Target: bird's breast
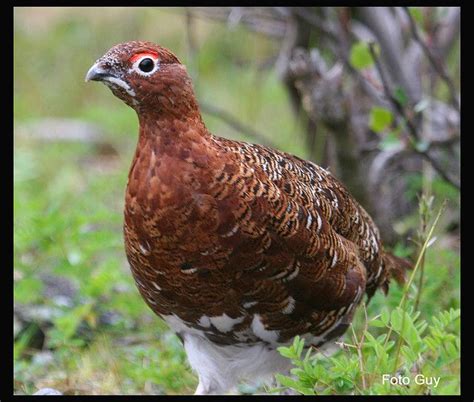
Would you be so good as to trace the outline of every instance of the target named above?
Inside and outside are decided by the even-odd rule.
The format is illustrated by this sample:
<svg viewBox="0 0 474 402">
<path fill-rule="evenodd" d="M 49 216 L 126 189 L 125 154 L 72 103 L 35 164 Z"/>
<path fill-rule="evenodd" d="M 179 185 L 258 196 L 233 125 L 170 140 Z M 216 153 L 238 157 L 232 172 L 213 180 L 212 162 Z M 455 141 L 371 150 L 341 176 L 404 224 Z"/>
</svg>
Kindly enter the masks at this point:
<svg viewBox="0 0 474 402">
<path fill-rule="evenodd" d="M 220 243 L 219 229 L 222 224 L 223 211 L 213 196 L 209 194 L 210 170 L 202 153 L 192 151 L 189 146 L 175 152 L 158 154 L 155 149 L 149 149 L 147 153 L 137 155 L 130 171 L 126 194 L 124 232 L 127 256 L 134 274 L 137 279 L 151 288 L 150 283 L 154 282 L 161 288 L 186 289 L 187 295 L 192 295 L 199 287 L 203 288 L 211 280 L 220 281 L 213 274 L 209 279 L 209 273 L 221 267 L 228 253 Z M 176 298 L 176 291 L 172 296 Z"/>
</svg>

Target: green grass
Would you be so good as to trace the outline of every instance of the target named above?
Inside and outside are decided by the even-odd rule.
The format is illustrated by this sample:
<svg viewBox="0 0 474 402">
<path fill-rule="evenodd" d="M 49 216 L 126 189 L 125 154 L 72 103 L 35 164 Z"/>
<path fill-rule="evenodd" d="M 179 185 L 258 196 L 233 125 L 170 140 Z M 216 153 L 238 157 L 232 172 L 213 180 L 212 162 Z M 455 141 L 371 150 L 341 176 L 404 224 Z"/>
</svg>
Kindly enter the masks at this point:
<svg viewBox="0 0 474 402">
<path fill-rule="evenodd" d="M 180 10 L 150 8 L 101 10 L 86 8 L 55 9 L 47 8 L 17 8 L 15 12 L 14 87 L 15 150 L 14 155 L 14 291 L 16 307 L 29 311 L 34 318 L 30 326 L 17 325 L 15 344 L 15 394 L 30 394 L 42 387 L 53 387 L 70 394 L 169 394 L 192 393 L 197 382 L 187 365 L 179 339 L 146 306 L 136 289 L 125 258 L 122 234 L 122 214 L 125 184 L 137 137 L 137 120 L 134 112 L 113 96 L 103 85 L 84 83 L 84 76 L 90 65 L 112 45 L 125 40 L 140 39 L 152 40 L 173 49 L 182 61 L 192 65 L 198 99 L 220 106 L 269 137 L 277 147 L 303 157 L 307 156 L 300 131 L 292 118 L 286 93 L 273 70 L 258 72 L 257 65 L 277 52 L 278 44 L 240 28 L 230 30 L 218 23 L 196 20 L 196 36 L 199 50 L 195 60 L 190 61 L 186 46 L 184 16 Z M 459 307 L 459 252 L 439 240 L 428 251 L 425 266 L 426 283 L 423 291 L 421 308 L 423 317 L 429 317 L 441 310 Z M 25 124 L 52 117 L 77 119 L 96 124 L 103 131 L 99 142 L 63 140 L 49 141 L 25 134 Z M 388 297 L 377 293 L 369 307 L 369 317 L 375 317 L 385 305 L 390 310 L 398 305 L 403 290 L 394 285 Z M 203 115 L 211 132 L 225 137 L 253 140 L 235 132 L 218 119 Z M 48 277 L 65 279 L 74 290 L 67 300 L 51 293 Z M 39 333 L 46 335 L 41 351 L 33 344 Z M 358 312 L 355 325 L 363 325 L 363 313 Z"/>
</svg>

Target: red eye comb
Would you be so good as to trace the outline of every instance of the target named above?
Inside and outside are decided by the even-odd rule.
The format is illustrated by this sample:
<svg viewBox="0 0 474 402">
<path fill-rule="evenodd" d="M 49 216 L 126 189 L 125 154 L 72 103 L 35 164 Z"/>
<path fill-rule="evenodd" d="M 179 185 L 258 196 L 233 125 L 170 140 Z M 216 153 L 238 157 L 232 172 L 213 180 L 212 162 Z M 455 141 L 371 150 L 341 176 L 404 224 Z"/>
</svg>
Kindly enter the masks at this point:
<svg viewBox="0 0 474 402">
<path fill-rule="evenodd" d="M 158 53 L 154 51 L 144 51 L 146 52 L 142 52 L 134 54 L 130 59 L 131 62 L 133 63 L 137 60 L 143 57 L 147 56 L 153 59 L 158 59 Z"/>
</svg>

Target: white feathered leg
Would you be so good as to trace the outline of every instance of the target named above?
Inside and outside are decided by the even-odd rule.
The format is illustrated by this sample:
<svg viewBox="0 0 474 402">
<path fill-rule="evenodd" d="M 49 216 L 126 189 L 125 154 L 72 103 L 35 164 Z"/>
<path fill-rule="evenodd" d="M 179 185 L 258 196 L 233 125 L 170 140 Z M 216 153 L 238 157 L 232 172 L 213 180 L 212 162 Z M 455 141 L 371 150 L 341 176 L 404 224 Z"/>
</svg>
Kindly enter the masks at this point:
<svg viewBox="0 0 474 402">
<path fill-rule="evenodd" d="M 252 346 L 246 345 L 241 346 L 235 345 L 216 345 L 205 338 L 196 334 L 186 333 L 183 336 L 184 345 L 190 365 L 199 376 L 199 384 L 195 392 L 196 395 L 219 394 L 225 394 L 232 390 L 235 390 L 240 380 L 248 380 L 252 381 L 263 380 L 271 380 L 273 373 L 287 370 L 291 361 L 280 356 L 278 352 L 264 344 L 257 344 Z"/>
<path fill-rule="evenodd" d="M 194 395 L 210 395 L 221 394 L 225 392 L 220 392 L 219 388 L 214 385 L 216 384 L 212 384 L 207 381 L 207 379 L 199 378 L 199 383 Z"/>
</svg>

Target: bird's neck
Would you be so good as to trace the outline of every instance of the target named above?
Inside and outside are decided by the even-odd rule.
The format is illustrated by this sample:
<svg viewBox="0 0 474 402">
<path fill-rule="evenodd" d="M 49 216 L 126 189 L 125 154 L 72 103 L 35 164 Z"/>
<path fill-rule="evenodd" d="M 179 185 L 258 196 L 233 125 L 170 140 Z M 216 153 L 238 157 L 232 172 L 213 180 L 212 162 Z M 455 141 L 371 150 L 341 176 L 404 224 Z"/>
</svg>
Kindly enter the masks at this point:
<svg viewBox="0 0 474 402">
<path fill-rule="evenodd" d="M 140 124 L 139 139 L 140 144 L 146 144 L 160 154 L 167 153 L 178 153 L 187 149 L 194 149 L 196 144 L 207 144 L 210 135 L 204 124 L 194 92 L 191 80 L 184 66 L 172 66 L 164 65 L 160 72 L 160 80 L 154 82 L 148 99 L 142 101 L 136 108 Z"/>
<path fill-rule="evenodd" d="M 212 137 L 206 128 L 202 120 L 200 115 L 176 118 L 169 117 L 165 118 L 140 118 L 139 137 L 135 157 L 138 158 L 137 164 L 147 166 L 149 165 L 147 154 L 152 154 L 166 163 L 174 165 L 175 159 L 185 159 L 189 162 L 198 161 L 205 159 L 213 153 L 213 144 Z"/>
<path fill-rule="evenodd" d="M 190 170 L 190 166 L 194 169 L 208 169 L 210 160 L 216 159 L 216 154 L 212 135 L 206 129 L 201 119 L 174 119 L 170 118 L 153 119 L 148 117 L 140 119 L 139 137 L 134 157 L 129 173 L 129 178 L 127 186 L 127 197 L 136 197 L 138 193 L 143 195 L 136 200 L 144 207 L 150 203 L 149 195 L 154 201 L 154 208 L 158 208 L 161 204 L 160 192 L 155 186 L 160 183 L 169 183 L 171 192 L 176 191 L 177 187 L 172 185 L 171 182 L 182 182 L 181 176 Z M 155 178 L 152 185 L 151 180 Z"/>
<path fill-rule="evenodd" d="M 139 136 L 140 140 L 153 143 L 165 145 L 172 144 L 177 145 L 192 142 L 200 142 L 201 139 L 210 135 L 201 117 L 200 113 L 190 114 L 177 116 L 173 115 L 159 116 L 139 116 Z"/>
<path fill-rule="evenodd" d="M 192 127 L 199 129 L 204 126 L 196 97 L 193 88 L 192 82 L 184 66 L 179 65 L 177 66 L 164 65 L 160 70 L 160 78 L 149 84 L 143 84 L 143 90 L 146 94 L 133 106 L 137 113 L 140 121 L 140 125 L 157 126 L 167 128 L 171 130 L 182 123 L 188 124 Z"/>
</svg>

